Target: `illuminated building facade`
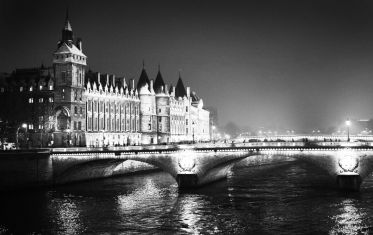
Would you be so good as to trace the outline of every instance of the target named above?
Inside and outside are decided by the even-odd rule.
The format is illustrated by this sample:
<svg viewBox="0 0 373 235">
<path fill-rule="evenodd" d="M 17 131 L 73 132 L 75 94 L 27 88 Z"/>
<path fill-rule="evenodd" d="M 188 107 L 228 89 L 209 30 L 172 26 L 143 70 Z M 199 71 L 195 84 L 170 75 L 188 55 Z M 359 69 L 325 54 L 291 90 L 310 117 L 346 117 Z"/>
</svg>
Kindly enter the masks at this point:
<svg viewBox="0 0 373 235">
<path fill-rule="evenodd" d="M 143 69 L 136 87 L 133 78 L 128 85 L 125 78 L 107 74 L 87 71 L 87 57 L 83 52 L 83 45 L 81 39 L 74 40 L 71 24 L 67 15 L 62 32 L 62 37 L 53 56 L 53 65 L 49 67 L 17 70 L 10 75 L 0 77 L 0 105 L 4 108 L 0 115 L 0 119 L 10 121 L 16 130 L 25 122 L 28 130 L 21 130 L 20 145 L 37 146 L 45 147 L 50 146 L 114 146 L 165 143 L 188 141 L 209 141 L 209 112 L 203 109 L 203 101 L 194 93 L 190 94 L 190 88 L 185 89 L 180 76 L 176 87 L 167 88 L 159 70 L 155 82 L 149 79 L 145 69 Z"/>
</svg>

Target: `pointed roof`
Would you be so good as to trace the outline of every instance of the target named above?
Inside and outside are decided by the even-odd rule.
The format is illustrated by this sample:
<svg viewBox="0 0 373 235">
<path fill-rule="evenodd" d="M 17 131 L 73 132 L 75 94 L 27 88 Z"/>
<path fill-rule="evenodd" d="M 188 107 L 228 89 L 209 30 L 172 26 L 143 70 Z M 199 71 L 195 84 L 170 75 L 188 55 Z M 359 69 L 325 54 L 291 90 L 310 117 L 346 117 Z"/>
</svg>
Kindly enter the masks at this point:
<svg viewBox="0 0 373 235">
<path fill-rule="evenodd" d="M 165 88 L 165 84 L 162 76 L 160 70 L 160 66 L 158 69 L 158 73 L 156 77 L 154 85 L 154 89 L 155 93 L 161 93 L 162 91 L 162 86 L 163 88 L 163 89 Z M 164 90 L 163 91 L 165 92 Z"/>
<path fill-rule="evenodd" d="M 181 78 L 180 73 L 179 74 L 179 78 L 176 86 L 175 93 L 175 97 L 182 97 L 187 96 L 187 93 L 185 87 Z"/>
<path fill-rule="evenodd" d="M 139 80 L 137 84 L 137 90 L 141 90 L 139 89 L 141 88 L 147 84 L 149 87 L 150 81 L 146 72 L 144 66 L 143 67 Z"/>
<path fill-rule="evenodd" d="M 71 25 L 69 21 L 68 8 L 66 10 L 66 14 L 65 23 L 64 30 L 72 31 L 72 29 Z"/>
</svg>

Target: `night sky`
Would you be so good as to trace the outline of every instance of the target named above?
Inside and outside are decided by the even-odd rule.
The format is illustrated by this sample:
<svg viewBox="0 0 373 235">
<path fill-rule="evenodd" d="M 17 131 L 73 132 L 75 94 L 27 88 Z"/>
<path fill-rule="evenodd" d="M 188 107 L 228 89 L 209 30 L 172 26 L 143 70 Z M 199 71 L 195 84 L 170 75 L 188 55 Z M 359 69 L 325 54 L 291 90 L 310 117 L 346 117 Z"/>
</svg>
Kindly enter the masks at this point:
<svg viewBox="0 0 373 235">
<path fill-rule="evenodd" d="M 205 106 L 214 106 L 218 109 L 220 125 L 232 121 L 242 126 L 274 128 L 279 127 L 299 130 L 325 128 L 348 118 L 364 119 L 373 117 L 373 1 L 281 1 L 277 0 L 269 1 L 137 1 L 33 1 L 1 0 L 0 26 L 1 30 L 0 45 L 0 72 L 10 72 L 16 68 L 32 67 L 51 64 L 52 54 L 56 48 L 64 22 L 66 6 L 69 7 L 70 20 L 75 36 L 83 38 L 83 49 L 88 58 L 89 68 L 95 71 L 139 79 L 143 59 L 149 76 L 155 78 L 159 63 L 166 83 L 176 84 L 179 69 L 186 86 L 190 86 L 204 100 Z"/>
</svg>

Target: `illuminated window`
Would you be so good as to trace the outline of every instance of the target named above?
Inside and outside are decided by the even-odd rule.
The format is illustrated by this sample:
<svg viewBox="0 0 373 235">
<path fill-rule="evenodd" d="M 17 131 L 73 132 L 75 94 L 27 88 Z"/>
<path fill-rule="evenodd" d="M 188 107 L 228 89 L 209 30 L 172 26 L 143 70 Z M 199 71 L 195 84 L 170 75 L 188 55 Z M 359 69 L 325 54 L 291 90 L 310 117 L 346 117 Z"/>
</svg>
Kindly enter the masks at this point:
<svg viewBox="0 0 373 235">
<path fill-rule="evenodd" d="M 33 87 L 31 86 L 30 85 L 29 91 L 33 91 Z"/>
<path fill-rule="evenodd" d="M 33 128 L 33 124 L 29 124 L 29 125 L 28 129 L 32 130 Z"/>
<path fill-rule="evenodd" d="M 23 91 L 23 87 L 21 85 L 20 90 L 21 93 Z"/>
<path fill-rule="evenodd" d="M 47 100 L 51 103 L 54 102 L 53 97 L 49 97 L 49 100 Z"/>
<path fill-rule="evenodd" d="M 33 98 L 29 98 L 29 103 L 33 103 Z"/>
<path fill-rule="evenodd" d="M 49 88 L 49 90 L 53 90 L 53 85 L 50 85 Z"/>
<path fill-rule="evenodd" d="M 43 88 L 43 86 L 41 84 L 39 87 L 39 90 L 42 90 Z"/>
<path fill-rule="evenodd" d="M 43 125 L 40 124 L 39 127 L 39 129 L 43 129 Z"/>
<path fill-rule="evenodd" d="M 44 99 L 43 98 L 39 98 L 39 103 L 43 103 L 44 101 Z"/>
</svg>

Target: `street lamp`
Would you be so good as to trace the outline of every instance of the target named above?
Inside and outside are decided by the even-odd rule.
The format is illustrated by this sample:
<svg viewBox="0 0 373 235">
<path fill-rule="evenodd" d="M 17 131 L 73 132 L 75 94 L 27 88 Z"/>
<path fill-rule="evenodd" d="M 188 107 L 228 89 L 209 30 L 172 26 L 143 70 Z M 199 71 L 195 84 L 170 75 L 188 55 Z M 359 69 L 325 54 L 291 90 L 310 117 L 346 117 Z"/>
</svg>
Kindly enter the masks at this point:
<svg viewBox="0 0 373 235">
<path fill-rule="evenodd" d="M 27 124 L 25 123 L 22 124 L 22 125 L 17 128 L 16 133 L 16 146 L 18 149 L 19 145 L 19 132 L 20 128 L 22 128 L 26 129 L 27 128 Z"/>
<path fill-rule="evenodd" d="M 350 142 L 349 127 L 350 129 L 351 122 L 348 118 L 345 123 L 347 127 L 347 138 L 348 136 L 347 141 Z"/>
<path fill-rule="evenodd" d="M 194 130 L 195 132 L 194 127 L 195 123 L 193 120 L 192 124 L 192 128 L 193 134 L 192 132 L 193 141 L 193 145 L 195 142 L 195 134 Z"/>
</svg>

